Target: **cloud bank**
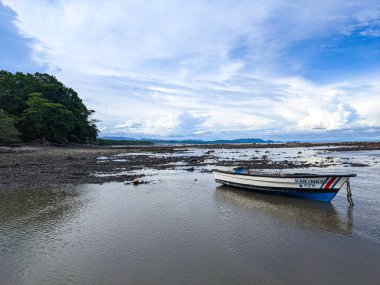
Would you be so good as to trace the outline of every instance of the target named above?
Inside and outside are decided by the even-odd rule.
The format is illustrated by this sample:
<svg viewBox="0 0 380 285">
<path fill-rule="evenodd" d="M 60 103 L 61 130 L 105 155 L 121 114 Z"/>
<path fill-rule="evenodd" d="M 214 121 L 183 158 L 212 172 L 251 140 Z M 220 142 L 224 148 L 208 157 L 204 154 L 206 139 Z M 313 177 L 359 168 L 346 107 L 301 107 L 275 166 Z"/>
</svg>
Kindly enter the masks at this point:
<svg viewBox="0 0 380 285">
<path fill-rule="evenodd" d="M 15 24 L 20 35 L 28 39 L 32 60 L 39 66 L 46 66 L 46 71 L 52 73 L 77 91 L 89 107 L 96 110 L 101 134 L 137 137 L 230 138 L 255 136 L 275 139 L 286 134 L 306 137 L 313 133 L 336 134 L 344 139 L 345 130 L 379 139 L 380 115 L 379 108 L 380 92 L 380 6 L 377 1 L 261 1 L 120 1 L 106 1 L 42 0 L 34 1 L 2 0 L 4 4 L 17 14 Z"/>
</svg>

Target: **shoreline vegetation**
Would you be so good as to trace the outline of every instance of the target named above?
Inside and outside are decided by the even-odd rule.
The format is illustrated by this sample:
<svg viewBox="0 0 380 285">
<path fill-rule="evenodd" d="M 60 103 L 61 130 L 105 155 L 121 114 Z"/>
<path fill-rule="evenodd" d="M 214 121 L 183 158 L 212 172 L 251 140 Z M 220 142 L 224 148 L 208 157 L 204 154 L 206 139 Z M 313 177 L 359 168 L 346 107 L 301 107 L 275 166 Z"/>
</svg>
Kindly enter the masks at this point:
<svg viewBox="0 0 380 285">
<path fill-rule="evenodd" d="M 55 77 L 45 73 L 26 74 L 19 72 L 14 74 L 0 69 L 0 142 L 24 142 L 57 143 L 95 143 L 98 132 L 96 125 L 97 120 L 91 119 L 95 111 L 87 108 L 74 90 L 59 82 Z"/>
<path fill-rule="evenodd" d="M 296 156 L 279 161 L 271 160 L 265 153 L 270 153 L 273 148 L 317 148 L 321 151 L 347 151 L 380 150 L 380 142 L 347 142 L 345 143 L 297 143 L 275 144 L 240 144 L 186 145 L 132 145 L 126 146 L 114 145 L 110 146 L 70 144 L 62 145 L 20 144 L 14 144 L 0 145 L 0 188 L 35 187 L 42 187 L 71 184 L 100 184 L 108 182 L 121 182 L 130 181 L 136 178 L 143 178 L 151 170 L 180 170 L 204 172 L 211 172 L 210 168 L 241 166 L 262 169 L 290 169 L 332 166 L 328 160 L 322 163 L 301 162 Z M 216 150 L 227 150 L 229 149 L 238 152 L 246 150 L 254 150 L 257 155 L 243 159 L 235 159 L 225 160 L 214 154 Z M 360 163 L 348 163 L 348 166 L 364 167 L 368 165 Z M 193 154 L 188 152 L 192 149 L 198 150 Z"/>
</svg>

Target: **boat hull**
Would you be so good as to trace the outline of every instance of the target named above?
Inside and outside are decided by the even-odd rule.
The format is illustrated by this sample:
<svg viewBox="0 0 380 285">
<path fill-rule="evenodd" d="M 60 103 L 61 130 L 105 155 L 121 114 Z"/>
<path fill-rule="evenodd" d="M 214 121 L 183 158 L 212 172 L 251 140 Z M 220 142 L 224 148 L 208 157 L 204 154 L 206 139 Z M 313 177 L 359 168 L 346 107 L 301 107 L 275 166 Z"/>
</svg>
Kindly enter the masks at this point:
<svg viewBox="0 0 380 285">
<path fill-rule="evenodd" d="M 215 182 L 234 187 L 263 192 L 278 195 L 283 195 L 300 198 L 326 202 L 330 202 L 335 196 L 340 189 L 353 175 L 303 175 L 299 176 L 295 175 L 259 175 L 245 174 L 218 170 L 214 170 Z"/>
<path fill-rule="evenodd" d="M 298 189 L 281 188 L 265 187 L 261 187 L 244 184 L 236 183 L 215 179 L 216 182 L 221 184 L 239 188 L 256 191 L 260 192 L 264 192 L 269 194 L 289 196 L 294 197 L 306 199 L 326 202 L 330 202 L 334 198 L 338 191 L 334 192 L 319 192 L 319 193 L 307 191 L 301 191 Z"/>
</svg>

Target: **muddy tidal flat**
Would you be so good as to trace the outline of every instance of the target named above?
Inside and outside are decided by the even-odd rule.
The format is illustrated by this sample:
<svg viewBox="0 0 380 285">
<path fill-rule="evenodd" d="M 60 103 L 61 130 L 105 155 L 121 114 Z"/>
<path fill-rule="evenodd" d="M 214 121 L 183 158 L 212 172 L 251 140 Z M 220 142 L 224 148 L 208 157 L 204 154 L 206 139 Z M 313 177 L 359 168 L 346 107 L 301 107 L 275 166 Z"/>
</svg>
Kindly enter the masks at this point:
<svg viewBox="0 0 380 285">
<path fill-rule="evenodd" d="M 338 144 L 217 145 L 139 146 L 116 148 L 66 146 L 62 147 L 30 145 L 0 146 L 0 284 L 379 284 L 380 244 L 380 143 L 346 143 Z M 343 188 L 330 203 L 326 203 L 269 195 L 222 186 L 215 183 L 211 172 L 212 168 L 227 169 L 240 165 L 268 171 L 328 173 L 356 173 L 357 177 L 350 179 L 355 206 L 349 206 Z M 138 185 L 128 184 L 135 177 L 145 183 Z"/>
<path fill-rule="evenodd" d="M 0 187 L 44 186 L 92 183 L 101 184 L 107 182 L 122 182 L 142 177 L 154 170 L 182 170 L 202 172 L 210 172 L 214 168 L 230 168 L 236 166 L 243 166 L 258 169 L 277 169 L 284 170 L 316 167 L 323 168 L 334 166 L 349 166 L 364 167 L 368 166 L 368 161 L 362 161 L 350 157 L 350 154 L 361 151 L 380 150 L 380 143 L 372 143 L 314 144 L 248 144 L 214 145 L 142 146 L 120 147 L 69 146 L 61 147 L 30 145 L 0 146 Z M 346 157 L 334 157 L 333 152 L 347 152 Z"/>
</svg>

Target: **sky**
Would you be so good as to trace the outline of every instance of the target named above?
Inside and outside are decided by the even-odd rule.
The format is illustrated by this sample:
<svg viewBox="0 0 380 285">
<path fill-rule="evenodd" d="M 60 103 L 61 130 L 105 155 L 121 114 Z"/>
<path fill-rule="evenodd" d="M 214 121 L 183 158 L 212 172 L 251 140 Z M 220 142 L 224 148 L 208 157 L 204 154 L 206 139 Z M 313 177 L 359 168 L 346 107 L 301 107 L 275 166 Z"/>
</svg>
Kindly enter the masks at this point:
<svg viewBox="0 0 380 285">
<path fill-rule="evenodd" d="M 0 0 L 0 68 L 13 72 L 45 72 L 53 75 L 67 86 L 76 90 L 88 108 L 96 111 L 94 118 L 99 120 L 100 136 L 119 136 L 139 138 L 211 139 L 256 138 L 282 140 L 318 141 L 380 140 L 380 2 L 376 0 L 307 0 L 301 1 L 293 0 L 202 0 L 185 1 L 179 0 L 80 0 Z"/>
</svg>

